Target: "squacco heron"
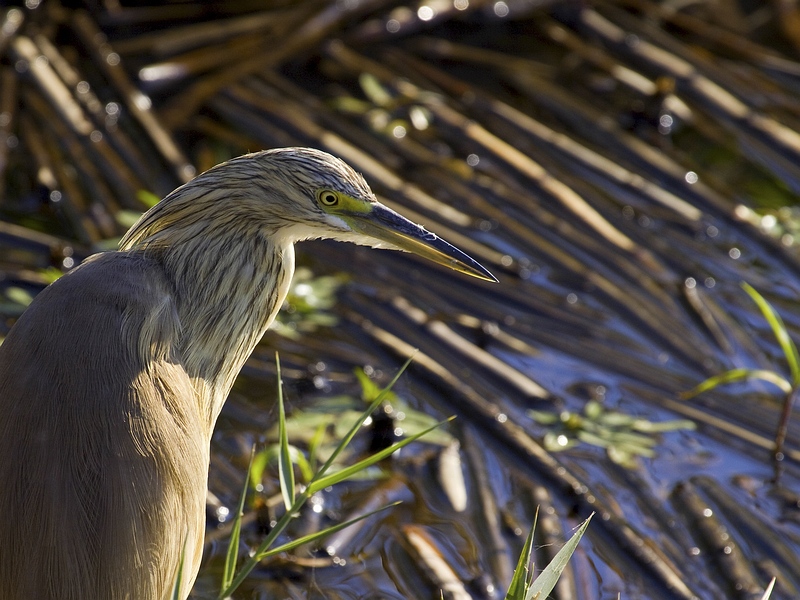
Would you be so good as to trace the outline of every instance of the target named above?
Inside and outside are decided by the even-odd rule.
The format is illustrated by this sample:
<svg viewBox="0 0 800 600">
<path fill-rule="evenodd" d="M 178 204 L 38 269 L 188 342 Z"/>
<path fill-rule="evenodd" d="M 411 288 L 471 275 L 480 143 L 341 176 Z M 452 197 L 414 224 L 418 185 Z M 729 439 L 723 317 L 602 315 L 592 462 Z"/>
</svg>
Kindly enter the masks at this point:
<svg viewBox="0 0 800 600">
<path fill-rule="evenodd" d="M 40 293 L 0 344 L 0 600 L 165 600 L 171 597 L 184 546 L 184 584 L 177 597 L 187 598 L 201 561 L 211 435 L 218 415 L 240 369 L 276 315 L 286 295 L 294 269 L 294 243 L 319 237 L 409 251 L 483 280 L 495 280 L 485 268 L 456 248 L 377 202 L 365 180 L 342 161 L 316 149 L 288 148 L 248 154 L 215 167 L 179 188 L 143 215 L 123 238 L 118 251 L 94 255 Z"/>
</svg>

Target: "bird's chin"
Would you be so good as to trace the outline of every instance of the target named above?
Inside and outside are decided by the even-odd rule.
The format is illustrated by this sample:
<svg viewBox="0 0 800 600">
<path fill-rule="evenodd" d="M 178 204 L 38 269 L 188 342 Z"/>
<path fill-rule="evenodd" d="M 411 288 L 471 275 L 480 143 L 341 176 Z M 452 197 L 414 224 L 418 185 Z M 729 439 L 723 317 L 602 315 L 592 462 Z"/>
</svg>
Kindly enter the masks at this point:
<svg viewBox="0 0 800 600">
<path fill-rule="evenodd" d="M 357 245 L 380 249 L 386 249 L 404 251 L 404 249 L 388 241 L 378 239 L 374 237 L 361 234 L 352 230 L 345 232 L 341 232 L 334 235 L 329 231 L 326 237 L 339 241 L 352 243 Z"/>
<path fill-rule="evenodd" d="M 319 228 L 302 224 L 292 224 L 281 231 L 280 240 L 281 246 L 298 242 L 320 239 L 331 239 L 336 241 L 353 243 L 359 245 L 383 249 L 401 250 L 403 249 L 389 242 L 367 235 L 352 230 L 346 222 L 333 216 L 329 221 L 334 221 L 329 228 Z"/>
</svg>

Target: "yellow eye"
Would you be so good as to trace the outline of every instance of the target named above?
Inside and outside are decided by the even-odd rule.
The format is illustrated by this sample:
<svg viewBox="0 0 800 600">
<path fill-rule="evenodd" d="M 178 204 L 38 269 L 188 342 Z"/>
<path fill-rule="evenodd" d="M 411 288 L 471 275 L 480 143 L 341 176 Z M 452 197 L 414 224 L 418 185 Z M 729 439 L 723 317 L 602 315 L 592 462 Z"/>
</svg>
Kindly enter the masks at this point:
<svg viewBox="0 0 800 600">
<path fill-rule="evenodd" d="M 321 205 L 328 207 L 336 206 L 339 202 L 339 195 L 335 191 L 324 189 L 317 192 L 317 199 Z"/>
</svg>

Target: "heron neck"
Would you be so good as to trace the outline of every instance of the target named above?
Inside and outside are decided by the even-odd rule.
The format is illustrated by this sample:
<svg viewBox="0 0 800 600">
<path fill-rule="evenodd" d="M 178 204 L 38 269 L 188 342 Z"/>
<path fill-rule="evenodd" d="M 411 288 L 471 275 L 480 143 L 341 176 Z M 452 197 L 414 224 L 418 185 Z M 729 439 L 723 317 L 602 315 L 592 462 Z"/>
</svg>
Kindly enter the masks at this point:
<svg viewBox="0 0 800 600">
<path fill-rule="evenodd" d="M 167 251 L 163 263 L 173 277 L 177 310 L 181 325 L 180 349 L 184 367 L 194 383 L 208 416 L 210 433 L 239 372 L 279 310 L 287 294 L 294 269 L 294 248 L 292 244 L 277 245 L 266 234 L 212 239 L 201 235 L 197 244 L 183 244 Z"/>
</svg>

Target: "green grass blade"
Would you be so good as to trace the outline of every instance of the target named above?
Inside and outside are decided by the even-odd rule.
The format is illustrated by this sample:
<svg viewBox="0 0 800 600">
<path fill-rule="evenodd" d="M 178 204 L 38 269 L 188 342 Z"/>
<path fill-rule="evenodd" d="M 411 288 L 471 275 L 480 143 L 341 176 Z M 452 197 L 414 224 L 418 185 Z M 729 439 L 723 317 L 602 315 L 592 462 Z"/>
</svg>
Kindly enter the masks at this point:
<svg viewBox="0 0 800 600">
<path fill-rule="evenodd" d="M 308 461 L 312 470 L 315 470 L 318 463 L 318 456 L 319 450 L 325 438 L 326 432 L 326 424 L 323 423 L 318 426 L 308 444 Z M 305 479 L 306 484 L 314 475 Z"/>
<path fill-rule="evenodd" d="M 525 600 L 540 599 L 542 600 L 548 597 L 554 588 L 560 576 L 567 564 L 589 524 L 594 513 L 581 524 L 575 533 L 559 551 L 548 565 L 543 570 L 532 584 L 528 590 Z"/>
<path fill-rule="evenodd" d="M 365 401 L 370 402 L 376 398 L 382 391 L 374 380 L 370 378 L 362 368 L 357 368 L 354 372 L 362 388 L 362 397 Z"/>
<path fill-rule="evenodd" d="M 379 452 L 364 459 L 350 466 L 329 475 L 319 476 L 310 482 L 308 486 L 308 490 L 311 495 L 327 487 L 343 481 L 374 464 L 382 460 L 401 448 L 418 439 L 433 430 L 450 421 L 456 417 L 451 417 L 426 429 L 408 437 Z"/>
<path fill-rule="evenodd" d="M 314 477 L 314 470 L 311 464 L 301 450 L 290 444 L 289 448 L 293 463 L 299 468 L 303 482 L 308 482 Z"/>
<path fill-rule="evenodd" d="M 264 471 L 270 460 L 270 456 L 269 447 L 257 452 L 254 458 L 250 469 L 249 476 L 250 484 L 253 489 L 257 489 L 262 480 Z"/>
<path fill-rule="evenodd" d="M 221 600 L 229 597 L 241 584 L 258 563 L 261 557 L 269 556 L 272 551 L 268 550 L 312 494 L 339 481 L 343 480 L 364 469 L 439 426 L 439 424 L 406 439 L 352 467 L 328 476 L 323 475 L 352 439 L 366 420 L 384 399 L 398 379 L 411 363 L 411 357 L 403 366 L 388 385 L 356 422 L 306 488 L 300 493 L 295 495 L 293 503 L 261 543 L 255 553 L 246 560 L 228 586 L 221 590 L 217 598 Z M 279 417 L 283 418 L 282 413 L 282 392 L 279 386 Z M 324 535 L 342 528 L 348 524 L 342 524 L 330 529 Z M 276 354 L 276 361 L 280 380 L 280 368 Z M 289 543 L 294 547 L 298 541 Z M 288 453 L 288 442 L 285 447 Z M 370 515 L 365 515 L 359 518 L 364 518 Z M 287 546 L 281 546 L 285 550 Z M 281 484 L 283 488 L 283 478 Z"/>
<path fill-rule="evenodd" d="M 778 387 L 783 392 L 788 395 L 792 390 L 792 384 L 784 377 L 778 373 L 769 370 L 755 369 L 750 371 L 748 379 L 755 379 L 764 381 L 772 384 Z"/>
<path fill-rule="evenodd" d="M 790 336 L 781 317 L 767 301 L 751 286 L 744 281 L 740 284 L 757 305 L 770 326 L 786 358 L 790 372 L 790 379 L 794 385 L 800 384 L 800 357 L 796 346 Z"/>
<path fill-rule="evenodd" d="M 295 501 L 295 491 L 294 468 L 290 453 L 283 396 L 280 362 L 277 351 L 275 357 L 276 362 L 278 382 L 279 434 L 279 458 L 278 462 L 280 487 L 286 509 L 290 510 Z"/>
<path fill-rule="evenodd" d="M 399 504 L 399 501 L 360 516 L 347 522 L 335 525 L 320 532 L 313 533 L 273 549 L 270 548 L 274 542 L 308 498 L 310 495 L 307 491 L 299 495 L 295 505 L 291 511 L 284 514 L 270 533 L 262 542 L 253 554 L 242 566 L 240 570 L 227 587 L 223 588 L 218 595 L 217 600 L 223 600 L 230 597 L 260 561 L 269 556 L 292 549 L 303 544 L 312 542 L 319 538 L 326 536 L 376 513 Z"/>
<path fill-rule="evenodd" d="M 147 190 L 141 189 L 136 192 L 136 197 L 149 208 L 151 208 L 157 204 L 161 200 L 158 196 Z"/>
<path fill-rule="evenodd" d="M 537 505 L 536 514 L 532 525 L 519 557 L 518 562 L 506 595 L 504 600 L 524 600 L 526 591 L 529 585 L 533 570 L 533 566 L 531 562 L 534 534 L 538 520 L 538 513 L 539 509 Z"/>
<path fill-rule="evenodd" d="M 296 548 L 316 541 L 338 531 L 367 518 L 375 514 L 401 504 L 401 501 L 396 501 L 342 523 L 336 524 L 321 531 L 309 534 L 277 547 L 256 554 L 254 558 L 257 560 L 263 560 L 264 558 L 292 550 Z"/>
<path fill-rule="evenodd" d="M 370 415 L 374 412 L 391 390 L 397 381 L 413 360 L 413 355 L 404 364 L 395 376 L 385 388 L 380 393 L 365 411 L 361 415 L 341 441 L 327 460 L 317 473 L 317 477 L 322 477 L 327 471 L 341 452 L 347 447 L 352 439 Z"/>
<path fill-rule="evenodd" d="M 772 371 L 757 369 L 750 369 L 741 368 L 731 370 L 709 378 L 699 384 L 695 388 L 679 395 L 683 399 L 689 399 L 706 391 L 708 391 L 720 385 L 754 379 L 762 380 L 773 384 L 780 388 L 784 393 L 790 393 L 792 388 L 792 384 L 782 376 Z"/>
<path fill-rule="evenodd" d="M 187 537 L 185 535 L 183 547 L 181 552 L 180 561 L 173 585 L 173 591 L 171 597 L 172 600 L 181 600 L 182 597 L 181 590 L 183 582 L 183 576 L 187 541 Z"/>
<path fill-rule="evenodd" d="M 221 589 L 227 588 L 232 581 L 234 576 L 238 557 L 238 551 L 242 520 L 251 469 L 252 469 L 255 455 L 255 444 L 252 448 L 246 479 L 239 500 L 236 513 L 233 520 L 231 533 L 222 576 Z"/>
<path fill-rule="evenodd" d="M 282 516 L 261 543 L 256 551 L 251 557 L 247 559 L 229 585 L 221 590 L 216 600 L 224 600 L 230 597 L 258 563 L 254 556 L 261 554 L 274 543 L 276 539 L 280 536 L 297 513 L 310 495 L 306 493 L 302 493 L 297 496 L 294 506 Z"/>
</svg>

